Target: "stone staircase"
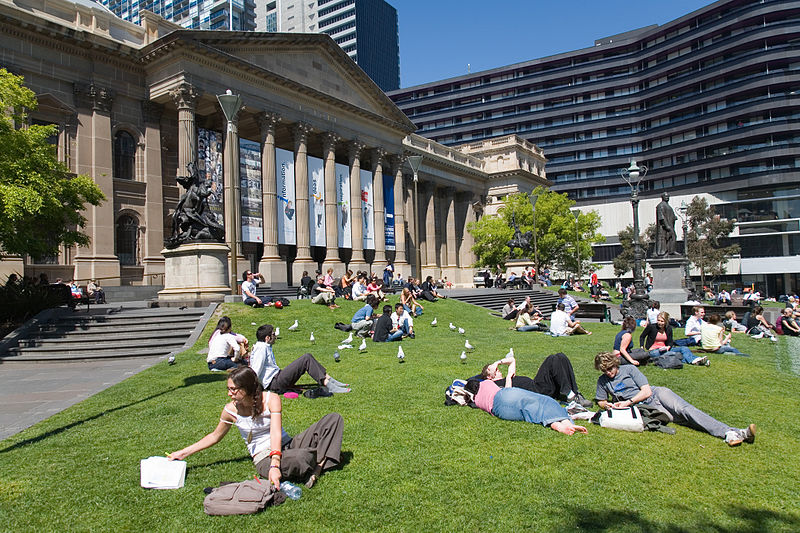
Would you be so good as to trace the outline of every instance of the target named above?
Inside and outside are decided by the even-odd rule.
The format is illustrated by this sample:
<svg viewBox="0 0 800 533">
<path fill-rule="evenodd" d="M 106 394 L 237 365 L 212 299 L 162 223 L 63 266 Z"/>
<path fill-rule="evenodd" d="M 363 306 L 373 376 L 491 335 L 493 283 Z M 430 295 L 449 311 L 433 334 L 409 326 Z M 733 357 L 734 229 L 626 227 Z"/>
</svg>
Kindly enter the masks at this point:
<svg viewBox="0 0 800 533">
<path fill-rule="evenodd" d="M 117 306 L 93 306 L 90 312 L 73 312 L 67 309 L 57 309 L 46 315 L 33 320 L 26 330 L 17 336 L 11 345 L 0 351 L 0 363 L 38 361 L 36 362 L 163 356 L 184 350 L 194 343 L 217 306 L 211 305 L 205 308 L 149 308 L 123 305 Z"/>
<path fill-rule="evenodd" d="M 450 297 L 457 300 L 486 308 L 499 313 L 507 302 L 509 298 L 514 298 L 516 305 L 519 305 L 527 296 L 531 296 L 531 301 L 534 305 L 539 307 L 545 318 L 549 319 L 552 312 L 553 305 L 557 302 L 558 298 L 557 294 L 548 290 L 502 290 L 489 288 L 491 289 L 455 290 L 449 291 Z"/>
<path fill-rule="evenodd" d="M 277 298 L 296 299 L 298 287 L 296 286 L 278 285 L 274 285 L 270 287 L 258 287 L 256 294 L 260 297 L 267 296 L 274 299 Z"/>
</svg>

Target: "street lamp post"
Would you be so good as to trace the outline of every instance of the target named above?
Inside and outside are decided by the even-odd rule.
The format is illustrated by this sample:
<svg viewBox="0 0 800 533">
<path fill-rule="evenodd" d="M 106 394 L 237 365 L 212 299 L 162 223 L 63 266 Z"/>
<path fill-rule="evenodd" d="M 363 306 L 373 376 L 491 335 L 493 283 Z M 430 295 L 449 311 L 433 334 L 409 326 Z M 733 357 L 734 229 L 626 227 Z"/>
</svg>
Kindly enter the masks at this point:
<svg viewBox="0 0 800 533">
<path fill-rule="evenodd" d="M 236 125 L 237 116 L 242 106 L 241 96 L 232 94 L 231 90 L 227 90 L 225 94 L 216 96 L 227 122 L 225 142 L 225 164 L 226 168 L 224 185 L 225 215 L 226 234 L 230 251 L 229 275 L 231 292 L 235 296 L 238 292 L 238 269 L 237 260 L 239 253 L 239 243 L 241 239 L 240 219 L 239 215 L 240 187 L 238 145 L 238 129 Z"/>
<path fill-rule="evenodd" d="M 413 173 L 414 195 L 413 211 L 414 213 L 414 242 L 417 272 L 416 277 L 421 279 L 421 249 L 419 241 L 419 228 L 418 205 L 418 172 L 424 156 L 418 155 L 412 155 L 407 158 Z"/>
<path fill-rule="evenodd" d="M 538 246 L 537 243 L 536 220 L 536 203 L 538 199 L 539 195 L 535 194 L 530 194 L 530 201 L 532 205 L 533 211 L 533 227 L 534 249 L 534 283 L 538 285 L 539 277 Z"/>
<path fill-rule="evenodd" d="M 577 209 L 571 212 L 575 218 L 576 240 L 576 281 L 580 280 L 581 263 L 580 256 L 580 247 L 579 228 L 578 224 L 580 213 Z"/>
<path fill-rule="evenodd" d="M 646 316 L 648 296 L 644 288 L 643 269 L 644 252 L 640 244 L 638 210 L 639 200 L 638 188 L 641 181 L 648 171 L 646 166 L 637 166 L 636 161 L 632 159 L 629 167 L 620 171 L 621 176 L 631 188 L 631 202 L 633 213 L 634 266 L 633 270 L 635 290 L 627 307 L 628 313 L 638 319 Z"/>
<path fill-rule="evenodd" d="M 685 268 L 684 276 L 685 280 L 684 283 L 686 289 L 692 292 L 691 281 L 690 268 L 688 254 L 688 206 L 684 200 L 683 200 L 678 210 L 682 221 L 682 225 L 684 245 L 684 270 Z"/>
</svg>

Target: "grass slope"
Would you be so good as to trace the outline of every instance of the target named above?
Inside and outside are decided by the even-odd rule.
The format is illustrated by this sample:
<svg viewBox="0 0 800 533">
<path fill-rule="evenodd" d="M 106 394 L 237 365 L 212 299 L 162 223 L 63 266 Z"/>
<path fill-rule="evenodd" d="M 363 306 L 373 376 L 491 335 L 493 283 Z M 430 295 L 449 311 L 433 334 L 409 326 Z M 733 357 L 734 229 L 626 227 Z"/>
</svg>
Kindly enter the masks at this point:
<svg viewBox="0 0 800 533">
<path fill-rule="evenodd" d="M 0 529 L 10 531 L 315 531 L 489 531 L 508 530 L 561 531 L 575 529 L 602 531 L 795 531 L 800 530 L 798 384 L 797 346 L 737 336 L 734 343 L 753 357 L 713 356 L 711 368 L 688 367 L 674 372 L 647 366 L 644 371 L 653 385 L 668 386 L 714 416 L 736 427 L 755 421 L 760 429 L 756 443 L 730 450 L 720 439 L 680 426 L 674 436 L 659 433 L 631 434 L 590 426 L 588 435 L 565 436 L 532 424 L 502 421 L 474 409 L 443 406 L 444 390 L 453 378 L 469 376 L 513 347 L 518 357 L 518 373 L 534 375 L 545 355 L 561 350 L 571 358 L 583 394 L 592 398 L 598 373 L 592 367 L 593 354 L 610 347 L 617 326 L 590 323 L 593 337 L 553 338 L 540 333 L 517 333 L 483 309 L 451 300 L 428 304 L 415 340 L 402 341 L 407 363 L 400 365 L 396 358 L 398 344 L 368 343 L 367 353 L 344 349 L 341 363 L 333 363 L 333 350 L 345 335 L 331 326 L 337 321 L 347 321 L 358 306 L 348 301 L 336 312 L 304 300 L 282 310 L 255 310 L 232 304 L 220 308 L 232 318 L 235 330 L 254 340 L 256 325 L 268 322 L 282 327 L 275 349 L 280 365 L 310 350 L 338 380 L 351 383 L 355 391 L 325 399 L 284 400 L 284 419 L 289 433 L 297 433 L 329 411 L 339 411 L 345 418 L 345 466 L 325 475 L 303 498 L 254 516 L 210 517 L 202 513 L 202 487 L 252 477 L 254 470 L 239 435 L 233 430 L 219 445 L 189 458 L 186 488 L 170 492 L 139 489 L 139 459 L 184 447 L 214 428 L 226 399 L 224 376 L 207 372 L 202 350 L 211 334 L 212 323 L 193 349 L 178 357 L 177 365 L 160 364 L 0 443 Z M 467 337 L 476 348 L 463 366 L 459 359 L 465 338 L 447 329 L 450 321 L 467 329 Z M 301 323 L 297 333 L 285 329 L 297 318 Z M 309 347 L 308 339 L 312 329 L 318 342 Z M 428 325 L 437 316 L 439 328 Z"/>
</svg>

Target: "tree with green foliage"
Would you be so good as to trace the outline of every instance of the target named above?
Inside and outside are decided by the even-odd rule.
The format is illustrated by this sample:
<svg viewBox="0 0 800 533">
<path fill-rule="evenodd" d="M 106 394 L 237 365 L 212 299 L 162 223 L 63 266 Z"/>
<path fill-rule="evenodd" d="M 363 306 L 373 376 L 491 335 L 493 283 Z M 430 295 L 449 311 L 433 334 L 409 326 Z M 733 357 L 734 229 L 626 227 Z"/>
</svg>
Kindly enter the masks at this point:
<svg viewBox="0 0 800 533">
<path fill-rule="evenodd" d="M 97 206 L 105 196 L 89 176 L 71 174 L 67 166 L 58 160 L 55 148 L 48 140 L 57 133 L 57 126 L 28 125 L 28 112 L 36 109 L 37 104 L 34 93 L 23 85 L 23 79 L 0 68 L 0 109 L 5 111 L 0 116 L 0 253 L 38 257 L 56 254 L 60 245 L 88 245 L 89 237 L 81 231 L 87 221 L 81 213 L 87 203 Z"/>
<path fill-rule="evenodd" d="M 633 270 L 634 262 L 633 228 L 631 224 L 618 232 L 619 241 L 622 247 L 622 252 L 614 258 L 613 263 L 615 276 L 620 277 Z M 640 235 L 640 244 L 646 252 L 651 249 L 655 240 L 655 232 L 656 228 L 655 224 L 650 224 L 642 235 Z M 646 265 L 642 265 L 644 266 L 646 271 Z"/>
<path fill-rule="evenodd" d="M 531 194 L 538 195 L 536 203 L 536 242 L 540 265 L 545 265 L 573 272 L 577 272 L 576 235 L 576 221 L 570 209 L 576 204 L 564 194 L 560 194 L 538 186 Z M 511 251 L 507 244 L 514 234 L 513 224 L 514 220 L 521 232 L 534 231 L 534 210 L 528 194 L 518 193 L 506 197 L 505 203 L 496 216 L 486 216 L 467 226 L 475 241 L 472 249 L 477 258 L 475 265 L 492 268 L 499 266 L 503 269 Z M 600 225 L 599 215 L 594 211 L 580 213 L 577 221 L 581 264 L 581 272 L 586 272 L 593 254 L 592 244 L 604 242 L 604 237 L 596 231 Z M 532 238 L 530 248 L 526 250 L 515 248 L 511 255 L 515 258 L 528 257 L 534 259 L 534 242 Z"/>
<path fill-rule="evenodd" d="M 728 239 L 735 226 L 736 221 L 726 219 L 715 213 L 713 207 L 709 206 L 705 198 L 695 196 L 687 208 L 688 226 L 688 234 L 685 238 L 690 262 L 700 270 L 702 287 L 706 285 L 706 275 L 709 274 L 714 277 L 725 274 L 727 262 L 731 257 L 739 252 L 740 248 L 738 244 L 729 244 Z"/>
</svg>

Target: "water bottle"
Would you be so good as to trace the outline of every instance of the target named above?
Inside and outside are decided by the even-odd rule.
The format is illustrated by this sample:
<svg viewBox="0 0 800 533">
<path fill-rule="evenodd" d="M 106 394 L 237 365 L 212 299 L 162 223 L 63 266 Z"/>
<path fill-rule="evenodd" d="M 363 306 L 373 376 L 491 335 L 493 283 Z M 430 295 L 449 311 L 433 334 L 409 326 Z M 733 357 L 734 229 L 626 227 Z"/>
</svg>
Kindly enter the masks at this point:
<svg viewBox="0 0 800 533">
<path fill-rule="evenodd" d="M 287 497 L 293 500 L 299 500 L 302 495 L 302 490 L 300 487 L 293 484 L 287 481 L 283 481 L 280 486 L 280 490 L 285 493 Z"/>
</svg>

